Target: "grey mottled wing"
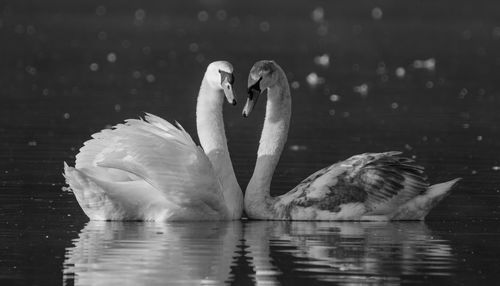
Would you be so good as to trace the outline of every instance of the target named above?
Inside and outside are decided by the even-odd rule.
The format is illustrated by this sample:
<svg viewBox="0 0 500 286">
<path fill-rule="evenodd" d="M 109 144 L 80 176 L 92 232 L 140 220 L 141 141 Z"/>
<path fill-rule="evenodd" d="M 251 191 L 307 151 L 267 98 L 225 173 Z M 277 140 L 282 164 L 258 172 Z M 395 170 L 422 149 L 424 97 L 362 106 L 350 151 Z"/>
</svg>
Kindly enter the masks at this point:
<svg viewBox="0 0 500 286">
<path fill-rule="evenodd" d="M 370 153 L 358 155 L 357 166 L 348 175 L 352 184 L 361 188 L 365 191 L 367 195 L 365 203 L 374 213 L 383 212 L 389 208 L 393 208 L 406 202 L 410 199 L 425 192 L 429 185 L 424 174 L 424 168 L 417 165 L 413 160 L 399 156 L 400 152 L 388 152 L 384 153 Z"/>
<path fill-rule="evenodd" d="M 346 160 L 332 165 L 316 172 L 304 180 L 290 192 L 280 197 L 279 200 L 285 205 L 294 205 L 302 207 L 308 207 L 313 206 L 321 210 L 327 210 L 335 212 L 339 211 L 339 206 L 348 203 L 364 203 L 372 213 L 383 212 L 388 208 L 392 208 L 424 192 L 429 187 L 423 172 L 423 168 L 415 164 L 412 160 L 398 156 L 401 152 L 388 152 L 384 153 L 367 153 L 354 156 Z"/>
</svg>

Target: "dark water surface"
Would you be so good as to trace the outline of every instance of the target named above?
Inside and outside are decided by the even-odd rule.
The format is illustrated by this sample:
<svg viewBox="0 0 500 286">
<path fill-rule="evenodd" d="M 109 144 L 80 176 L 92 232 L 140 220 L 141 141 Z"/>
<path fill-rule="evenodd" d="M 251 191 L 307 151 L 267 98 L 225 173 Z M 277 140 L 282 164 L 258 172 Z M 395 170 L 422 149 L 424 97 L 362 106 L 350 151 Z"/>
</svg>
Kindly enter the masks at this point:
<svg viewBox="0 0 500 286">
<path fill-rule="evenodd" d="M 0 4 L 0 285 L 66 285 L 213 284 L 291 284 L 361 283 L 384 284 L 416 283 L 465 284 L 492 284 L 497 282 L 500 250 L 500 136 L 499 132 L 500 112 L 500 3 L 491 1 L 472 3 L 464 1 L 334 1 L 240 1 L 206 0 L 191 2 L 165 1 L 126 3 L 119 1 L 5 1 Z M 72 194 L 61 191 L 63 160 L 72 165 L 77 151 L 93 132 L 150 111 L 171 121 L 177 120 L 195 137 L 195 96 L 207 63 L 223 58 L 235 66 L 238 107 L 225 106 L 225 118 L 230 150 L 239 182 L 244 188 L 252 173 L 264 109 L 263 99 L 249 119 L 240 117 L 248 70 L 257 59 L 275 59 L 287 72 L 292 85 L 293 111 L 289 140 L 273 180 L 272 192 L 276 195 L 288 191 L 309 174 L 336 161 L 358 153 L 401 150 L 426 168 L 432 184 L 461 176 L 463 180 L 450 196 L 433 210 L 425 223 L 302 223 L 254 222 L 169 224 L 88 222 Z"/>
</svg>

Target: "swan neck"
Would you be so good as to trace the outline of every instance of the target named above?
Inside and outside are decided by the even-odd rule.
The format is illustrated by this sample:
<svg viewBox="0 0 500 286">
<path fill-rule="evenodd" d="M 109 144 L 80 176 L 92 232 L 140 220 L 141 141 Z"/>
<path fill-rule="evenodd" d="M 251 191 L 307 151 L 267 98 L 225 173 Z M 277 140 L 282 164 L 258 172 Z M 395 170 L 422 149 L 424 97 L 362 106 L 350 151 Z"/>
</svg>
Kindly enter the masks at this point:
<svg viewBox="0 0 500 286">
<path fill-rule="evenodd" d="M 220 88 L 214 87 L 208 82 L 205 75 L 201 85 L 197 103 L 196 113 L 197 131 L 201 146 L 209 159 L 221 184 L 225 202 L 229 212 L 229 216 L 234 219 L 239 219 L 243 210 L 243 201 L 241 189 L 237 182 L 228 149 L 223 119 L 223 105 L 225 98 L 223 92 Z"/>
<path fill-rule="evenodd" d="M 212 87 L 204 77 L 201 85 L 197 102 L 196 114 L 197 130 L 200 143 L 207 155 L 214 150 L 227 151 L 227 140 L 225 135 L 223 119 L 223 102 L 224 98 L 222 90 Z"/>
<path fill-rule="evenodd" d="M 248 215 L 255 218 L 261 218 L 259 214 L 264 214 L 269 218 L 271 210 L 269 208 L 272 202 L 270 194 L 270 189 L 272 178 L 287 139 L 291 114 L 291 99 L 289 86 L 285 74 L 281 70 L 281 75 L 278 80 L 277 84 L 268 89 L 265 120 L 259 144 L 258 155 L 254 172 L 246 191 L 245 200 L 245 204 Z"/>
</svg>

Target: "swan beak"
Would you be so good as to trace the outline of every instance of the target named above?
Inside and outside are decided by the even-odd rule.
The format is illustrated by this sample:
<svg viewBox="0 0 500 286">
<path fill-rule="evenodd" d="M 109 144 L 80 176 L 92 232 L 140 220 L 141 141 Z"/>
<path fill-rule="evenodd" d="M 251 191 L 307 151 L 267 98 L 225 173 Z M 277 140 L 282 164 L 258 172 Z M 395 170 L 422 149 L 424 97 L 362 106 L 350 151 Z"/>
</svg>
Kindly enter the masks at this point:
<svg viewBox="0 0 500 286">
<path fill-rule="evenodd" d="M 232 86 L 230 83 L 226 82 L 225 81 L 222 85 L 223 90 L 227 100 L 230 104 L 235 105 L 237 104 L 237 102 L 234 95 Z"/>
<path fill-rule="evenodd" d="M 243 117 L 248 117 L 252 111 L 257 101 L 259 96 L 262 92 L 260 86 L 260 84 L 261 78 L 252 84 L 249 84 L 248 91 L 248 97 L 242 113 Z"/>
<path fill-rule="evenodd" d="M 224 72 L 226 71 L 218 70 L 221 75 L 221 86 L 228 102 L 233 105 L 236 105 L 236 100 L 234 95 L 233 90 L 234 77 L 232 73 Z"/>
</svg>

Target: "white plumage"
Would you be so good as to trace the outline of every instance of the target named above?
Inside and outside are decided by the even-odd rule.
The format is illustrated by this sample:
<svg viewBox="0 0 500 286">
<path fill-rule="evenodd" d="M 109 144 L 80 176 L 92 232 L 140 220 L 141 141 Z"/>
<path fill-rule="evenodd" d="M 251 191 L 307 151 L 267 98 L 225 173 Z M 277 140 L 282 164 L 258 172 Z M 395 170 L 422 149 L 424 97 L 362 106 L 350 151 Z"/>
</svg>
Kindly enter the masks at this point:
<svg viewBox="0 0 500 286">
<path fill-rule="evenodd" d="M 177 123 L 177 127 L 157 116 L 146 114 L 144 120 L 130 119 L 123 124 L 119 124 L 110 129 L 103 130 L 93 135 L 91 140 L 85 142 L 76 158 L 75 168 L 69 167 L 66 163 L 64 176 L 80 205 L 89 218 L 93 220 L 142 220 L 155 221 L 178 220 L 223 220 L 241 217 L 242 196 L 231 166 L 216 166 L 224 175 L 217 173 L 203 149 L 196 145 L 188 133 Z M 223 97 L 220 76 L 217 83 L 210 83 L 207 78 L 223 69 L 232 74 L 232 68 L 227 62 L 215 62 L 208 66 L 200 91 L 199 98 L 205 97 L 204 102 L 212 102 L 215 109 L 198 106 L 198 117 L 214 116 L 222 122 L 222 109 Z M 205 127 L 214 129 L 207 133 L 217 135 L 217 140 L 207 135 L 203 139 L 214 146 L 218 146 L 224 159 L 230 162 L 222 123 Z M 233 103 L 232 91 L 225 96 Z"/>
</svg>

